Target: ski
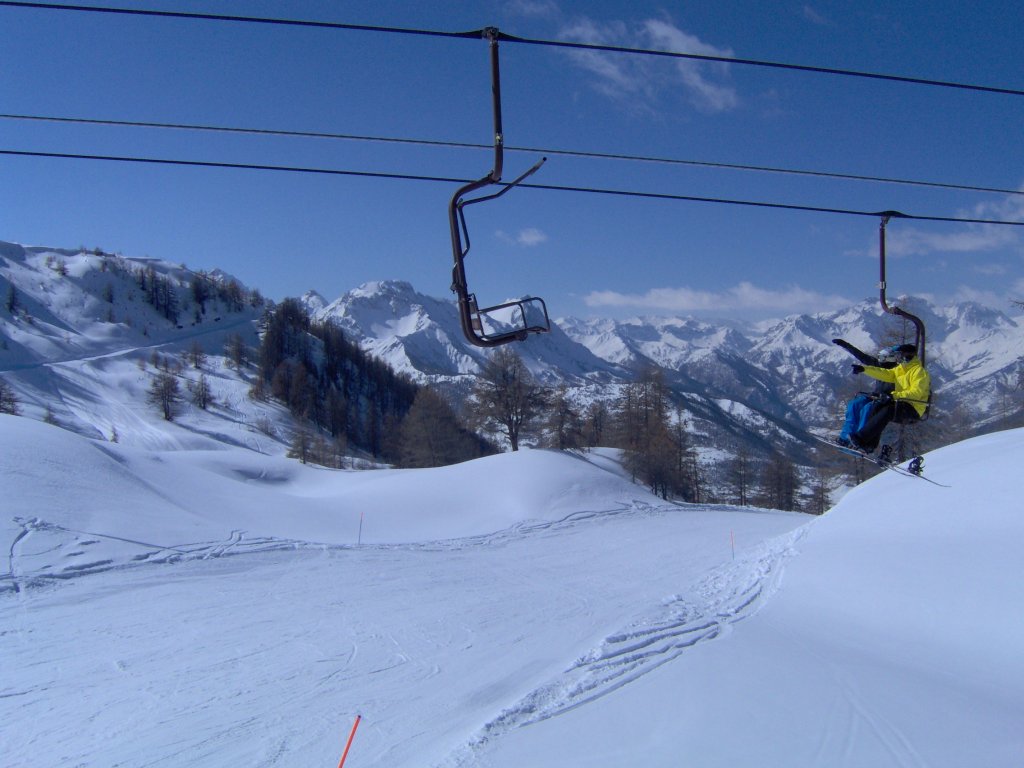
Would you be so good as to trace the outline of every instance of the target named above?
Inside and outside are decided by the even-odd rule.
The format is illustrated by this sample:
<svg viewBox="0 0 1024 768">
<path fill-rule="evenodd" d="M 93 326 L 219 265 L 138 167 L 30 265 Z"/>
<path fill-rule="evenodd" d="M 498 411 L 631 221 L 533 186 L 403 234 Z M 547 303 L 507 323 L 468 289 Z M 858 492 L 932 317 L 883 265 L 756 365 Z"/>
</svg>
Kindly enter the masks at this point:
<svg viewBox="0 0 1024 768">
<path fill-rule="evenodd" d="M 833 448 L 847 455 L 859 458 L 869 462 L 881 468 L 901 475 L 920 479 L 944 488 L 950 488 L 951 486 L 939 482 L 923 474 L 923 457 L 919 456 L 915 457 L 904 466 L 884 458 L 885 450 L 888 446 L 882 446 L 883 455 L 876 456 L 860 450 L 853 446 L 845 446 L 838 443 L 815 435 L 810 435 L 817 441 Z"/>
</svg>

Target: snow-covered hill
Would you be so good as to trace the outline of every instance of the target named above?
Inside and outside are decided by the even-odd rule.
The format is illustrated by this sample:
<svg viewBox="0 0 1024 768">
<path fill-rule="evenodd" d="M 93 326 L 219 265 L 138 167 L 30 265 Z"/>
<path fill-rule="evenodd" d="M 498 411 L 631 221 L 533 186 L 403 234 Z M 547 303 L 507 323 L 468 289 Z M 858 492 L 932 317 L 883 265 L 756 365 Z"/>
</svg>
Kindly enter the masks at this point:
<svg viewBox="0 0 1024 768">
<path fill-rule="evenodd" d="M 92 440 L 28 419 L 0 415 L 0 493 L 7 572 L 0 575 L 0 707 L 6 767 L 61 765 L 280 766 L 336 765 L 356 715 L 363 717 L 346 764 L 370 768 L 671 765 L 730 766 L 1012 766 L 1024 756 L 1020 714 L 1024 709 L 1024 583 L 1018 577 L 1023 528 L 1017 470 L 1024 458 L 1024 431 L 1002 432 L 929 454 L 929 468 L 949 489 L 889 473 L 861 485 L 823 518 L 747 508 L 666 505 L 616 474 L 612 455 L 521 451 L 436 470 L 357 472 L 318 469 L 244 450 L 159 451 Z"/>
<path fill-rule="evenodd" d="M 229 275 L 218 272 L 200 274 L 163 261 L 119 256 L 96 251 L 31 248 L 0 242 L 0 375 L 15 390 L 23 416 L 51 421 L 80 434 L 154 448 L 215 448 L 226 444 L 283 452 L 283 444 L 273 436 L 287 422 L 274 404 L 253 402 L 248 396 L 250 378 L 229 366 L 225 350 L 228 340 L 236 336 L 251 350 L 258 342 L 258 320 L 263 312 L 262 299 Z M 163 366 L 182 367 L 178 379 L 191 385 L 205 375 L 214 401 L 206 412 L 190 404 L 183 384 L 181 414 L 174 422 L 165 421 L 147 401 L 148 390 Z M 206 358 L 201 371 L 185 360 L 199 350 Z"/>
</svg>

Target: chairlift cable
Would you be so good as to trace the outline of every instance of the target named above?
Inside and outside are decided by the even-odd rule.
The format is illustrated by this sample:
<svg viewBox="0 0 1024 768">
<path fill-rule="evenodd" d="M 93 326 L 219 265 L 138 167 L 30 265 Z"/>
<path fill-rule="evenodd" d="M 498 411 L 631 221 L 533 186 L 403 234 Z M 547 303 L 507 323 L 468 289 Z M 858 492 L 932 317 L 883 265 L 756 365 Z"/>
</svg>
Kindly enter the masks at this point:
<svg viewBox="0 0 1024 768">
<path fill-rule="evenodd" d="M 382 26 L 281 18 L 277 17 L 258 17 L 220 14 L 149 9 L 32 2 L 20 0 L 0 0 L 0 6 L 23 8 L 136 16 L 194 20 L 243 23 L 371 32 L 425 36 L 480 39 L 482 32 L 453 32 Z"/>
<path fill-rule="evenodd" d="M 1024 221 L 908 214 L 891 211 L 883 212 L 769 202 L 707 197 L 642 191 L 548 184 L 520 183 L 520 187 L 542 190 L 704 203 L 752 207 L 844 215 L 876 217 L 883 215 L 909 220 L 1011 226 L 1024 226 Z M 142 157 L 64 153 L 0 149 L 0 156 L 14 156 L 59 159 L 70 159 L 178 166 L 267 171 L 346 176 L 383 179 L 466 184 L 473 179 L 410 174 L 304 167 Z M 509 186 L 502 181 L 499 185 Z"/>
<path fill-rule="evenodd" d="M 1018 89 L 845 69 L 743 58 L 577 42 L 520 37 L 498 32 L 497 40 L 505 42 L 570 49 L 663 57 L 822 74 L 964 90 L 1004 95 L 1024 96 L 1024 90 Z M 458 32 L 294 19 L 112 7 L 30 2 L 23 0 L 0 0 L 0 6 L 35 9 L 113 14 L 299 27 L 478 40 L 486 34 L 486 30 Z"/>
<path fill-rule="evenodd" d="M 1024 96 L 1024 90 L 966 83 L 845 69 L 733 57 L 678 52 L 578 42 L 522 38 L 502 33 L 498 39 L 504 42 L 550 46 L 563 48 L 655 56 L 787 70 L 800 72 L 861 78 L 917 85 L 940 87 L 1018 96 Z"/>
<path fill-rule="evenodd" d="M 832 179 L 925 187 L 963 191 L 1015 195 L 1024 195 L 1024 189 L 1013 189 L 922 180 L 788 168 L 617 153 L 594 152 L 577 150 L 504 145 L 506 151 L 596 159 L 676 165 Z M 126 127 L 201 131 L 253 135 L 358 141 L 466 149 L 493 149 L 491 144 L 413 138 L 374 136 L 354 134 L 229 126 L 118 120 L 18 114 L 0 114 L 1 119 Z"/>
</svg>

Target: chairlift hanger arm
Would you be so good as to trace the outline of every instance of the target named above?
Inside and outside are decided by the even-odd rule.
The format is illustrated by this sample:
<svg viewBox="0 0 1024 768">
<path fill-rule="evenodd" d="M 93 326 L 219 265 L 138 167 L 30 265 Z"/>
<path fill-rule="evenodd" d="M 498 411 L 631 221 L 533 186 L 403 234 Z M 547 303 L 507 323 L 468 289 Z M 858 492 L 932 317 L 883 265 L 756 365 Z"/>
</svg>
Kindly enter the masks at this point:
<svg viewBox="0 0 1024 768">
<path fill-rule="evenodd" d="M 471 248 L 468 229 L 465 219 L 464 207 L 469 205 L 495 199 L 505 194 L 539 169 L 547 158 L 543 158 L 513 181 L 505 184 L 499 192 L 470 199 L 461 199 L 462 191 L 457 192 L 452 202 L 458 218 L 459 230 L 464 241 L 464 245 L 460 244 L 460 251 L 463 261 Z M 464 190 L 470 187 L 474 190 L 480 188 L 477 181 L 463 188 Z"/>
<path fill-rule="evenodd" d="M 886 294 L 887 285 L 886 274 L 886 229 L 890 218 L 908 218 L 905 214 L 895 211 L 880 212 L 879 243 L 880 267 L 879 294 L 881 307 L 887 313 L 903 317 L 911 321 L 915 327 L 916 336 L 915 343 L 922 365 L 926 364 L 926 335 L 924 323 L 919 317 L 899 307 L 889 305 Z"/>
<path fill-rule="evenodd" d="M 466 200 L 460 200 L 456 206 L 461 210 L 464 206 L 476 203 L 495 199 L 502 196 L 537 171 L 546 161 L 547 157 L 542 157 L 540 160 L 514 180 L 503 184 L 503 188 L 499 191 L 495 193 Z"/>
</svg>

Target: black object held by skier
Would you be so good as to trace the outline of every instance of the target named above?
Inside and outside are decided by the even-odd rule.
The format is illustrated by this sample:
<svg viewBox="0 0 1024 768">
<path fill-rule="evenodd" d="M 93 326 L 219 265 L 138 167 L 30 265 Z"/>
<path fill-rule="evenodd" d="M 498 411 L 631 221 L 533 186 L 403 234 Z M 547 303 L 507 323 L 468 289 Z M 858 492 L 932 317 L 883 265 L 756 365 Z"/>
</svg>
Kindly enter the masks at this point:
<svg viewBox="0 0 1024 768">
<path fill-rule="evenodd" d="M 867 402 L 859 401 L 860 405 L 855 409 L 854 428 L 846 435 L 840 435 L 838 443 L 850 445 L 869 454 L 876 450 L 882 433 L 889 422 L 906 423 L 917 421 L 925 415 L 930 397 L 930 376 L 917 355 L 917 347 L 913 344 L 903 344 L 892 348 L 898 362 L 890 368 L 879 365 L 852 365 L 852 374 L 864 373 L 879 381 L 895 385 L 891 393 L 884 393 L 867 396 Z M 857 398 L 848 407 L 848 419 L 850 410 Z"/>
</svg>

